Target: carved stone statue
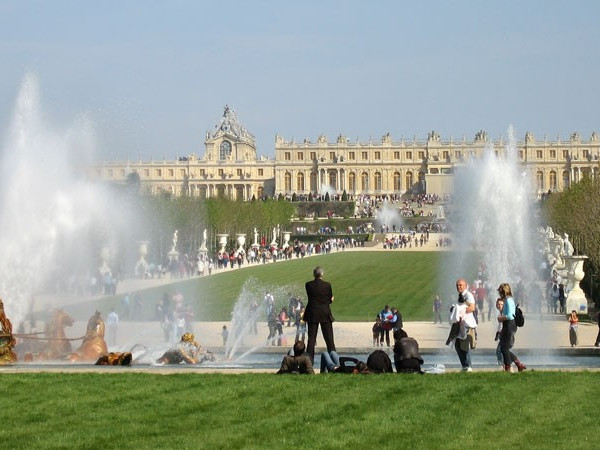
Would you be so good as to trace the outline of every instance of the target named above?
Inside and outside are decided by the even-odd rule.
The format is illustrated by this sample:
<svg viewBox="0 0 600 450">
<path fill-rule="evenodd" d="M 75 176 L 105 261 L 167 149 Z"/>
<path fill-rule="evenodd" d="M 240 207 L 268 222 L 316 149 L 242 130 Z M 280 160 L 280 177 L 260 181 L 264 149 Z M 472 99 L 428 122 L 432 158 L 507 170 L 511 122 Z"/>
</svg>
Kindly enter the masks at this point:
<svg viewBox="0 0 600 450">
<path fill-rule="evenodd" d="M 105 324 L 99 311 L 96 311 L 94 315 L 89 320 L 87 325 L 86 332 L 81 345 L 75 352 L 70 355 L 71 362 L 82 361 L 97 361 L 100 356 L 108 354 L 107 346 L 104 339 L 105 331 Z"/>
<path fill-rule="evenodd" d="M 569 235 L 566 233 L 564 233 L 564 238 L 563 236 L 564 244 L 563 242 L 565 256 L 573 256 L 574 250 L 574 249 L 572 245 L 569 240 Z"/>
<path fill-rule="evenodd" d="M 178 230 L 175 230 L 173 237 L 172 243 L 172 247 L 171 252 L 175 252 L 176 251 L 176 247 L 178 239 Z"/>
<path fill-rule="evenodd" d="M 525 141 L 529 143 L 533 143 L 535 140 L 534 136 L 531 132 L 527 131 L 525 135 Z"/>
</svg>

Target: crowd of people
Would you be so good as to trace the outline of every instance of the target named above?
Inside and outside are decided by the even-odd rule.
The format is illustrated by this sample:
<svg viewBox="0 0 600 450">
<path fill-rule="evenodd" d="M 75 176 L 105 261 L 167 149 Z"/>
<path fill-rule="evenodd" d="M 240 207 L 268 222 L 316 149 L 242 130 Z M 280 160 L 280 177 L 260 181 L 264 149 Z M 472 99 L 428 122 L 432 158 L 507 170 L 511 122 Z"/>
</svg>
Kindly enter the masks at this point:
<svg viewBox="0 0 600 450">
<path fill-rule="evenodd" d="M 426 214 L 423 209 L 426 205 L 430 207 L 450 200 L 450 196 L 441 197 L 436 194 L 416 194 L 409 196 L 403 196 L 395 194 L 377 195 L 371 195 L 363 194 L 355 198 L 355 217 L 375 217 L 378 210 L 382 208 L 385 203 L 392 205 L 397 208 L 400 215 L 404 217 L 429 216 L 435 215 L 431 210 Z"/>
</svg>

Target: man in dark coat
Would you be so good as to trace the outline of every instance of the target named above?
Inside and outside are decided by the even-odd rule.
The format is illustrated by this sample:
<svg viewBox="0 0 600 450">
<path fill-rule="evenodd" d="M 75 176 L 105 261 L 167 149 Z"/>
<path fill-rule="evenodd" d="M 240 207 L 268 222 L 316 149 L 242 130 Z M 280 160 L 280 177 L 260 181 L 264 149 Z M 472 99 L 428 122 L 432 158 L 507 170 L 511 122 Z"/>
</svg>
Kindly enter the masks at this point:
<svg viewBox="0 0 600 450">
<path fill-rule="evenodd" d="M 320 324 L 323 337 L 327 347 L 327 352 L 335 351 L 334 337 L 332 323 L 334 319 L 331 312 L 330 305 L 334 300 L 331 284 L 322 280 L 323 274 L 323 269 L 318 266 L 313 270 L 314 280 L 307 282 L 305 286 L 308 299 L 308 302 L 304 314 L 304 320 L 308 326 L 308 333 L 307 352 L 312 362 L 314 362 L 314 351 L 318 329 Z"/>
</svg>

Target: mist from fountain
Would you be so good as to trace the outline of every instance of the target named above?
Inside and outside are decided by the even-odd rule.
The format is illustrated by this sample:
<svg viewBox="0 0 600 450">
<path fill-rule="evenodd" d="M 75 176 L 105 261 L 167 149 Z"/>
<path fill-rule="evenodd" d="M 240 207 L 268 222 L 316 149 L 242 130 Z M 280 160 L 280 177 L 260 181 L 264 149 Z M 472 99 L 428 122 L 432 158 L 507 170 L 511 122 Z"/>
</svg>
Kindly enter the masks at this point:
<svg viewBox="0 0 600 450">
<path fill-rule="evenodd" d="M 376 214 L 376 223 L 378 227 L 385 226 L 389 227 L 389 231 L 392 231 L 395 224 L 397 232 L 399 232 L 404 223 L 398 207 L 391 204 L 386 200 L 378 210 Z"/>
<path fill-rule="evenodd" d="M 267 291 L 271 293 L 275 300 L 274 307 L 278 314 L 282 307 L 288 305 L 289 294 L 298 295 L 303 286 L 268 286 L 251 277 L 246 280 L 231 313 L 231 328 L 226 342 L 225 357 L 231 360 L 242 360 L 248 355 L 274 344 L 266 336 L 260 337 L 254 334 L 254 324 L 258 321 L 266 320 L 264 296 Z M 290 348 L 295 338 L 296 327 L 289 328 L 284 326 L 284 334 Z M 257 331 L 264 333 L 264 326 Z M 286 334 L 286 329 L 293 331 L 293 336 L 288 331 Z M 243 349 L 243 353 L 239 352 Z"/>
<path fill-rule="evenodd" d="M 333 186 L 323 184 L 325 185 L 322 185 L 319 191 L 319 194 L 324 197 L 327 194 L 329 194 L 329 198 L 333 201 L 335 194 L 336 196 L 336 191 Z"/>
<path fill-rule="evenodd" d="M 85 165 L 94 148 L 94 132 L 90 121 L 83 115 L 67 127 L 52 126 L 42 112 L 37 77 L 31 73 L 25 77 L 17 97 L 12 120 L 0 149 L 0 168 L 2 187 L 0 191 L 0 247 L 4 251 L 0 263 L 0 295 L 4 300 L 7 312 L 15 327 L 24 320 L 32 307 L 33 298 L 43 287 L 55 289 L 68 278 L 90 276 L 99 264 L 100 246 L 107 246 L 113 256 L 118 253 L 119 240 L 115 237 L 130 219 L 115 199 L 104 189 L 85 180 L 77 171 Z"/>
<path fill-rule="evenodd" d="M 498 157 L 492 144 L 486 146 L 483 157 L 470 159 L 463 168 L 457 170 L 454 177 L 455 188 L 451 222 L 454 230 L 457 251 L 453 261 L 441 268 L 441 290 L 447 298 L 454 299 L 457 295 L 452 288 L 458 278 L 465 278 L 470 285 L 478 278 L 476 269 L 479 263 L 485 267 L 488 292 L 493 301 L 496 297 L 496 289 L 502 283 L 509 283 L 514 289 L 520 281 L 527 288 L 538 282 L 539 259 L 535 197 L 530 179 L 519 163 L 516 143 L 512 127 L 508 132 L 508 143 Z M 539 339 L 547 340 L 545 333 L 538 333 Z M 529 320 L 526 326 L 531 327 L 536 322 Z M 525 299 L 514 298 L 517 304 Z M 477 261 L 472 260 L 475 253 Z M 527 299 L 530 305 L 533 299 Z M 517 343 L 524 346 L 528 343 Z"/>
</svg>

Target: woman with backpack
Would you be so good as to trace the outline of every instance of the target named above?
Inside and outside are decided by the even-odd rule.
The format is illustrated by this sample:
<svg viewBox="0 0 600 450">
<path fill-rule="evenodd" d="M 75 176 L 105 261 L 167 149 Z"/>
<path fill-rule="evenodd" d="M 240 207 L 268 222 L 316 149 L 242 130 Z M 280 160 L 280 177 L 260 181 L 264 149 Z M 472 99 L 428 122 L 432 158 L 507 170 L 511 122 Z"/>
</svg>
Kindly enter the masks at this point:
<svg viewBox="0 0 600 450">
<path fill-rule="evenodd" d="M 500 333 L 500 346 L 503 358 L 504 368 L 505 372 L 513 372 L 512 363 L 514 362 L 520 372 L 526 369 L 525 365 L 521 363 L 515 354 L 511 350 L 514 344 L 515 336 L 517 329 L 517 325 L 515 321 L 516 304 L 513 297 L 511 288 L 508 283 L 502 283 L 498 289 L 499 298 L 504 300 L 504 304 L 501 313 L 498 317 L 498 321 L 502 323 L 502 329 Z"/>
</svg>

